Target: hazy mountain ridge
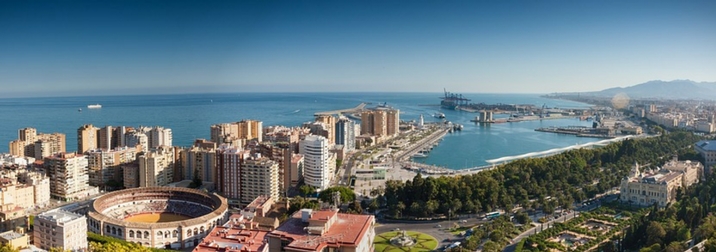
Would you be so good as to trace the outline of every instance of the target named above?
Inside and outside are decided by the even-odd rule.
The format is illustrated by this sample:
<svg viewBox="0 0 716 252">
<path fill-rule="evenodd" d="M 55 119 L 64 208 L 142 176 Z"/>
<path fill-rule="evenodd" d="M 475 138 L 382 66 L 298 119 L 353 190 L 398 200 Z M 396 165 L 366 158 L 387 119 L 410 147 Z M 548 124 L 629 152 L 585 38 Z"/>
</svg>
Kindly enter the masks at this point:
<svg viewBox="0 0 716 252">
<path fill-rule="evenodd" d="M 644 83 L 622 88 L 623 87 L 611 88 L 600 91 L 582 93 L 580 94 L 607 97 L 612 97 L 619 93 L 624 93 L 633 98 L 656 98 L 679 99 L 703 99 L 716 100 L 716 82 L 696 82 L 689 80 L 679 80 L 667 81 L 655 80 Z"/>
</svg>

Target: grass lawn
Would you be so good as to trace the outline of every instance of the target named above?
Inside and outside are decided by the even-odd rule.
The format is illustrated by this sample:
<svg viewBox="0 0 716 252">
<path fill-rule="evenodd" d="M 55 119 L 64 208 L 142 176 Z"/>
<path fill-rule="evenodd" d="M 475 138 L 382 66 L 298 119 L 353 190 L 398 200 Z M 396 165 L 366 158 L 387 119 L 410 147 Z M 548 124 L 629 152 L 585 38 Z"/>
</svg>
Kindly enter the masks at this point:
<svg viewBox="0 0 716 252">
<path fill-rule="evenodd" d="M 458 228 L 450 229 L 450 233 L 452 233 L 454 235 L 459 235 L 460 233 L 472 228 L 473 227 L 460 227 Z"/>
<path fill-rule="evenodd" d="M 416 244 L 409 248 L 405 247 L 398 247 L 394 246 L 390 243 L 390 239 L 399 235 L 403 232 L 401 231 L 394 231 L 390 232 L 386 232 L 378 235 L 377 234 L 374 243 L 376 252 L 398 252 L 402 251 L 407 252 L 414 252 L 431 251 L 435 249 L 438 245 L 438 241 L 433 237 L 429 235 L 423 233 L 411 231 L 406 231 L 407 235 L 416 239 Z"/>
</svg>

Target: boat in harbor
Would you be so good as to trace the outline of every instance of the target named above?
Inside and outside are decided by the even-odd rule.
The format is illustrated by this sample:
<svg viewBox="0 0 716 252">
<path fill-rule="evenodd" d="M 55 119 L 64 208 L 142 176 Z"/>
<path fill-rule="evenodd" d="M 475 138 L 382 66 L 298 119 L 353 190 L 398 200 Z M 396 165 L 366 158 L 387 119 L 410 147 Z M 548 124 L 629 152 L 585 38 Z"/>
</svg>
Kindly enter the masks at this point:
<svg viewBox="0 0 716 252">
<path fill-rule="evenodd" d="M 92 105 L 88 105 L 87 108 L 90 109 L 101 109 L 102 107 L 102 105 L 98 104 L 90 104 Z"/>
<path fill-rule="evenodd" d="M 421 152 L 417 153 L 416 153 L 411 156 L 414 158 L 426 158 L 427 156 L 427 155 Z"/>
<path fill-rule="evenodd" d="M 445 114 L 443 113 L 438 112 L 433 115 L 434 117 L 439 119 L 443 119 L 445 118 Z"/>
</svg>

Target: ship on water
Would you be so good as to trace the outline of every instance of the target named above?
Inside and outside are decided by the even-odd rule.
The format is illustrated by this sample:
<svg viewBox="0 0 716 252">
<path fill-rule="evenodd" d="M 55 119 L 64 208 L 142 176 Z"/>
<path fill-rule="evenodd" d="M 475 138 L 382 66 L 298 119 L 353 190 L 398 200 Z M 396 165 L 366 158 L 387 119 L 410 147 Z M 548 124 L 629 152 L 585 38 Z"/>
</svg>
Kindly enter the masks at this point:
<svg viewBox="0 0 716 252">
<path fill-rule="evenodd" d="M 446 109 L 455 110 L 459 109 L 460 106 L 467 106 L 471 100 L 466 98 L 464 98 L 462 94 L 451 93 L 446 91 L 446 89 L 444 89 L 444 96 L 440 98 L 442 99 L 441 103 L 441 107 Z"/>
</svg>

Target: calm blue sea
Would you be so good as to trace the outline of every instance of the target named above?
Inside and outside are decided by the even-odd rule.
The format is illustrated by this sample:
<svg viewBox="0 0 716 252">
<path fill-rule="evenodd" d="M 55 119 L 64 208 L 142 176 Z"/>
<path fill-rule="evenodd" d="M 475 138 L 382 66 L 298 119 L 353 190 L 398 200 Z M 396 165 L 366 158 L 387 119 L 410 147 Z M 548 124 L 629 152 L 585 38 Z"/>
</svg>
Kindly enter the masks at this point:
<svg viewBox="0 0 716 252">
<path fill-rule="evenodd" d="M 107 125 L 144 126 L 164 126 L 172 129 L 174 145 L 188 146 L 197 138 L 208 138 L 210 125 L 218 123 L 238 121 L 244 119 L 254 119 L 264 121 L 264 126 L 275 125 L 297 126 L 312 119 L 315 112 L 355 107 L 363 101 L 376 105 L 384 102 L 401 110 L 401 120 L 417 120 L 420 114 L 424 115 L 426 121 L 435 120 L 432 115 L 439 111 L 445 114 L 449 121 L 466 125 L 462 132 L 449 135 L 422 162 L 458 169 L 486 164 L 485 160 L 589 142 L 599 140 L 533 131 L 537 127 L 578 125 L 587 126 L 591 123 L 572 119 L 565 119 L 508 123 L 480 126 L 469 122 L 477 115 L 472 113 L 440 109 L 439 105 L 441 93 L 233 93 L 228 94 L 143 95 L 125 96 L 102 96 L 0 99 L 0 114 L 3 118 L 0 127 L 0 152 L 8 152 L 8 143 L 17 138 L 18 128 L 33 127 L 44 133 L 60 132 L 67 135 L 67 151 L 76 151 L 76 131 L 82 124 L 93 124 L 99 127 Z M 516 104 L 531 104 L 562 108 L 586 108 L 588 104 L 542 98 L 535 94 L 463 94 L 474 102 Z M 87 109 L 88 104 L 102 104 L 102 109 Z"/>
</svg>

